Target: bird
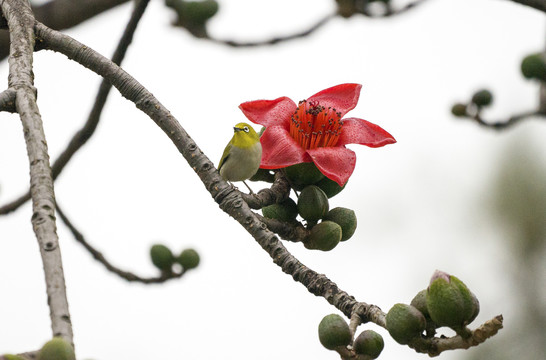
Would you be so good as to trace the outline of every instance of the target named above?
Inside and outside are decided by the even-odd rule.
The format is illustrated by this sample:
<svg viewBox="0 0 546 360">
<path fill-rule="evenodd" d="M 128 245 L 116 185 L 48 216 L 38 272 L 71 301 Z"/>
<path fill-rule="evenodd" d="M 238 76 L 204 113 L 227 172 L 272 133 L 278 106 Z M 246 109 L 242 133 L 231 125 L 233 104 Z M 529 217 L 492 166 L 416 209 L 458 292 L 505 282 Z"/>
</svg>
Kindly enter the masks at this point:
<svg viewBox="0 0 546 360">
<path fill-rule="evenodd" d="M 250 179 L 258 170 L 261 162 L 262 152 L 262 147 L 260 141 L 260 137 L 252 127 L 246 123 L 242 122 L 234 125 L 234 135 L 225 148 L 218 166 L 219 172 L 223 179 L 229 182 L 242 181 L 253 195 L 253 192 L 244 180 Z"/>
</svg>

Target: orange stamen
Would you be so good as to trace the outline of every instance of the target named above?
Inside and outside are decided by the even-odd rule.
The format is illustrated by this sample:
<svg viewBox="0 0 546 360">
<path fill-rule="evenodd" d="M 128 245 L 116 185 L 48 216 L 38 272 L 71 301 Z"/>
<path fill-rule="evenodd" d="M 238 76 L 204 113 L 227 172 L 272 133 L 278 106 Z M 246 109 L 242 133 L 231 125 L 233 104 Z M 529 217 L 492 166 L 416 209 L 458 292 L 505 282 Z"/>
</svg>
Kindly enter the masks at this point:
<svg viewBox="0 0 546 360">
<path fill-rule="evenodd" d="M 332 147 L 336 145 L 343 125 L 341 118 L 341 113 L 332 108 L 326 108 L 320 105 L 318 101 L 309 102 L 304 100 L 299 102 L 298 106 L 291 119 L 290 126 L 290 136 L 294 139 L 305 149 L 312 149 L 320 147 Z"/>
</svg>

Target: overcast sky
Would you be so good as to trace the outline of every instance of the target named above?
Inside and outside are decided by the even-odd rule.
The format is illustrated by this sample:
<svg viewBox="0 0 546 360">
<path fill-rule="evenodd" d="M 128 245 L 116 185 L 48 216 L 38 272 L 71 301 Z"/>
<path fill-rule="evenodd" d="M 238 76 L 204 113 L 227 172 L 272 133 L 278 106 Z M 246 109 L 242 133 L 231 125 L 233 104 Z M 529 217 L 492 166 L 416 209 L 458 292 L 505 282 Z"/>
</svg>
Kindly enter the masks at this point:
<svg viewBox="0 0 546 360">
<path fill-rule="evenodd" d="M 149 90 L 172 112 L 209 158 L 217 164 L 235 123 L 246 120 L 238 108 L 240 102 L 289 96 L 296 102 L 328 87 L 349 81 L 363 84 L 359 105 L 348 114 L 381 125 L 399 141 L 378 150 L 350 144 L 357 155 L 357 167 L 344 192 L 332 199 L 329 207 L 344 206 L 356 211 L 359 226 L 353 238 L 327 253 L 307 250 L 300 244 L 285 243 L 287 247 L 302 263 L 327 276 L 358 300 L 377 305 L 386 311 L 395 303 L 408 301 L 425 286 L 436 268 L 460 277 L 478 297 L 483 306 L 474 326 L 502 313 L 508 325 L 513 318 L 509 284 L 504 272 L 510 257 L 500 245 L 503 233 L 485 217 L 490 190 L 504 150 L 517 143 L 530 143 L 538 154 L 546 154 L 546 125 L 533 119 L 500 134 L 452 117 L 449 110 L 454 101 L 466 101 L 474 91 L 487 86 L 495 93 L 494 105 L 485 112 L 486 118 L 499 119 L 536 107 L 538 86 L 521 78 L 518 67 L 523 56 L 544 48 L 545 22 L 543 13 L 506 1 L 486 0 L 460 1 L 436 0 L 398 17 L 373 20 L 357 16 L 349 20 L 335 19 L 308 38 L 256 49 L 234 49 L 192 38 L 183 30 L 170 27 L 174 14 L 159 1 L 151 1 L 123 67 Z M 88 240 L 116 265 L 147 277 L 157 274 L 149 259 L 149 247 L 157 241 L 169 245 L 176 253 L 189 246 L 199 250 L 202 261 L 198 269 L 177 280 L 158 286 L 132 285 L 105 270 L 73 238 L 61 222 L 58 226 L 77 352 L 79 359 L 337 359 L 337 355 L 321 347 L 316 330 L 322 317 L 337 310 L 280 271 L 258 244 L 216 205 L 195 174 L 157 126 L 113 90 L 94 138 L 73 159 L 55 184 L 59 204 Z M 30 204 L 0 220 L 0 353 L 36 350 L 51 336 L 41 261 L 30 223 Z M 35 55 L 35 80 L 51 158 L 55 159 L 87 117 L 100 78 L 61 55 L 43 51 Z M 232 0 L 223 4 L 209 31 L 219 39 L 258 40 L 303 30 L 333 9 L 333 0 L 275 1 Z M 17 116 L 0 113 L 0 204 L 12 200 L 28 187 L 28 164 L 21 126 Z M 132 10 L 129 3 L 66 32 L 104 55 L 110 56 Z M 372 324 L 360 327 L 383 333 L 386 345 L 381 359 L 422 359 L 426 357 L 393 342 L 384 330 Z M 7 87 L 7 61 L 0 64 L 0 78 Z M 443 359 L 460 359 L 464 351 L 441 355 Z M 500 335 L 489 341 L 503 341 Z"/>
</svg>

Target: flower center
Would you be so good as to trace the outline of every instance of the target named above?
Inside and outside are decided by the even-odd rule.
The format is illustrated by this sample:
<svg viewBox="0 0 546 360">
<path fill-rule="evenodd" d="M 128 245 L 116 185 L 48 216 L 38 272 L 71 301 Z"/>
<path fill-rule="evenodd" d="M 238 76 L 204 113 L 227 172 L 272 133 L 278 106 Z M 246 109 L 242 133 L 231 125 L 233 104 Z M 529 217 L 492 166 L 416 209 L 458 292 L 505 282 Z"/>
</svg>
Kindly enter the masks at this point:
<svg viewBox="0 0 546 360">
<path fill-rule="evenodd" d="M 321 106 L 318 101 L 313 101 L 309 102 L 304 100 L 299 102 L 298 106 L 291 118 L 290 129 L 290 135 L 305 149 L 312 149 L 320 147 L 331 147 L 335 146 L 341 133 L 343 122 L 341 119 L 341 113 L 334 108 Z"/>
</svg>

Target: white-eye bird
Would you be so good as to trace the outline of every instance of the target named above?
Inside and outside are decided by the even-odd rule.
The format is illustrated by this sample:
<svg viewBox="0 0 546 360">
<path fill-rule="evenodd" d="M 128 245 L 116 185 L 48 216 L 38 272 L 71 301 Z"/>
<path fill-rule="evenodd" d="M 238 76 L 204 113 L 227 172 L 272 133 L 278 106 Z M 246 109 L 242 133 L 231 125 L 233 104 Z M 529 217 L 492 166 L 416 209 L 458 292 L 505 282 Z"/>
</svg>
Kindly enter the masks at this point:
<svg viewBox="0 0 546 360">
<path fill-rule="evenodd" d="M 234 134 L 232 138 L 225 148 L 218 166 L 219 172 L 223 179 L 231 182 L 238 181 L 242 181 L 252 194 L 253 192 L 244 180 L 251 178 L 258 170 L 261 162 L 262 148 L 259 136 L 251 126 L 246 123 L 237 123 L 234 128 Z"/>
</svg>

